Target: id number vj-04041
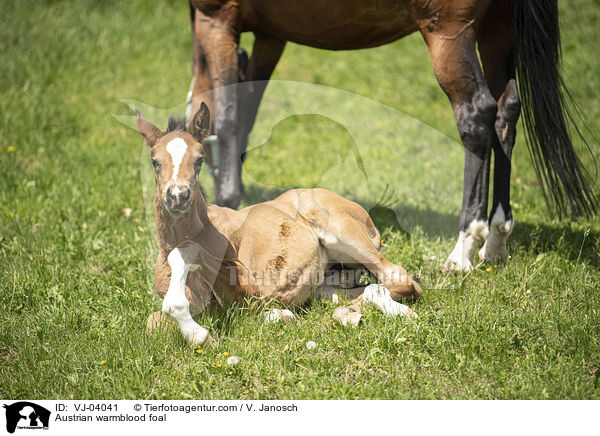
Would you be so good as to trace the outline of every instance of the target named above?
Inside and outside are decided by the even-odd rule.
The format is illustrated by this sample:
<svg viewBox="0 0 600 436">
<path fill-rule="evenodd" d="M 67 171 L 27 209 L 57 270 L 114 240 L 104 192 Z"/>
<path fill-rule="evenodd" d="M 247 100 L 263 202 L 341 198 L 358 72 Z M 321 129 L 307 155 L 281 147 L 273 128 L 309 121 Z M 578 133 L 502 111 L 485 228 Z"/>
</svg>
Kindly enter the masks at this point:
<svg viewBox="0 0 600 436">
<path fill-rule="evenodd" d="M 73 406 L 76 412 L 103 412 L 107 411 L 116 412 L 118 411 L 118 405 L 115 403 L 110 404 L 105 403 L 97 404 L 90 403 L 84 404 L 79 404 L 75 403 Z"/>
</svg>

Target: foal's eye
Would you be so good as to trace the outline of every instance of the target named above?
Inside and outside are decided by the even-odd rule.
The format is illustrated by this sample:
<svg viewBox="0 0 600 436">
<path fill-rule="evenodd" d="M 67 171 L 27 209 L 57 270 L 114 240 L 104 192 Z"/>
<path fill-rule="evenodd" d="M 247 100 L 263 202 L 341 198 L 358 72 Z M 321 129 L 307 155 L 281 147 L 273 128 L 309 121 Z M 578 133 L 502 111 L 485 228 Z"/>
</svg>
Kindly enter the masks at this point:
<svg viewBox="0 0 600 436">
<path fill-rule="evenodd" d="M 194 163 L 194 166 L 196 170 L 199 170 L 201 166 L 203 163 L 203 158 L 201 157 L 199 158 L 197 158 Z"/>
<path fill-rule="evenodd" d="M 158 169 L 160 167 L 160 163 L 156 160 L 153 159 L 151 162 L 155 169 Z"/>
</svg>

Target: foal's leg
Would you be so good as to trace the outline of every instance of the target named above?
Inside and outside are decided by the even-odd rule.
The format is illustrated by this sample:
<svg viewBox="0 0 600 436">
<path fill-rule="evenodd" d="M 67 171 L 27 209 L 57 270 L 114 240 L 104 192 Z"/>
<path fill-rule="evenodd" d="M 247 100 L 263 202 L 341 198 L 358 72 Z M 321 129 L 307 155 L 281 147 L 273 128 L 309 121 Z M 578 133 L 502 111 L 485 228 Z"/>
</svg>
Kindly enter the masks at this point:
<svg viewBox="0 0 600 436">
<path fill-rule="evenodd" d="M 378 250 L 380 243 L 379 234 L 367 212 L 357 204 L 334 194 L 317 190 L 307 192 L 300 197 L 298 210 L 311 224 L 315 226 L 320 243 L 324 246 L 330 259 L 338 263 L 355 264 L 361 264 L 377 277 L 378 282 L 390 290 L 392 296 L 395 300 L 416 299 L 423 295 L 420 287 L 401 266 L 394 264 L 385 258 Z"/>
<path fill-rule="evenodd" d="M 520 103 L 515 83 L 514 42 L 511 36 L 511 6 L 509 0 L 501 0 L 494 3 L 482 23 L 478 38 L 479 50 L 486 79 L 494 98 L 498 100 L 498 105 L 495 125 L 496 137 L 493 143 L 494 155 L 494 182 L 492 206 L 489 217 L 489 235 L 479 254 L 480 260 L 496 261 L 505 259 L 508 255 L 506 243 L 514 225 L 510 203 L 510 187 L 511 157 L 516 135 L 516 123 L 520 114 Z"/>
<path fill-rule="evenodd" d="M 416 318 L 417 316 L 415 312 L 407 306 L 394 300 L 390 291 L 384 286 L 375 284 L 347 289 L 334 286 L 322 286 L 316 291 L 316 296 L 321 298 L 332 299 L 334 295 L 352 299 L 351 305 L 338 307 L 334 312 L 333 317 L 344 325 L 348 325 L 357 326 L 362 317 L 361 306 L 365 304 L 372 306 L 376 308 L 386 315 L 395 316 L 403 315 L 408 318 Z"/>
<path fill-rule="evenodd" d="M 205 281 L 198 271 L 190 270 L 187 277 L 185 289 L 185 296 L 190 303 L 190 313 L 194 316 L 203 312 L 214 301 L 212 292 L 207 286 Z M 166 258 L 159 254 L 155 268 L 155 286 L 159 296 L 164 299 L 168 291 L 171 279 L 171 269 Z M 160 310 L 151 314 L 147 321 L 147 331 L 150 332 L 158 328 L 164 328 L 169 324 L 174 323 Z"/>
<path fill-rule="evenodd" d="M 192 318 L 190 311 L 190 301 L 186 294 L 186 282 L 191 268 L 194 267 L 200 253 L 201 249 L 196 243 L 188 242 L 172 250 L 167 259 L 171 271 L 171 275 L 168 290 L 163 300 L 162 311 L 166 316 L 178 325 L 183 335 L 191 344 L 204 345 L 211 339 L 208 330 L 198 325 Z"/>
<path fill-rule="evenodd" d="M 240 148 L 242 157 L 244 157 L 248 142 L 248 137 L 255 121 L 258 108 L 268 82 L 275 67 L 280 58 L 285 46 L 285 42 L 276 38 L 262 35 L 255 35 L 255 39 L 252 52 L 246 72 L 245 77 L 245 82 L 241 88 L 241 92 L 240 101 L 241 105 L 239 112 L 241 117 L 240 136 Z"/>
<path fill-rule="evenodd" d="M 496 139 L 494 127 L 497 105 L 485 81 L 475 50 L 475 24 L 478 17 L 468 16 L 460 17 L 460 13 L 471 14 L 470 10 L 466 8 L 462 11 L 458 6 L 454 12 L 459 20 L 455 23 L 444 23 L 443 28 L 437 28 L 438 24 L 425 26 L 421 29 L 430 50 L 434 72 L 438 81 L 450 100 L 453 107 L 460 136 L 464 146 L 465 158 L 462 210 L 460 217 L 459 237 L 455 247 L 445 263 L 446 268 L 467 271 L 473 268 L 472 260 L 480 245 L 488 235 L 487 214 L 489 179 L 490 157 L 492 146 Z"/>
</svg>

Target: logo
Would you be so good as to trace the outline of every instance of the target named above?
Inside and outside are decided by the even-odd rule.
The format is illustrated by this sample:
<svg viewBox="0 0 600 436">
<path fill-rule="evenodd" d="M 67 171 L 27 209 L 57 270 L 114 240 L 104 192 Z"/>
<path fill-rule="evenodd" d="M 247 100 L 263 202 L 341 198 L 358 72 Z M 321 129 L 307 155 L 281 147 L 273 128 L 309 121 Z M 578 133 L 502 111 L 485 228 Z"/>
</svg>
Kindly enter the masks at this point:
<svg viewBox="0 0 600 436">
<path fill-rule="evenodd" d="M 9 433 L 14 433 L 16 429 L 42 429 L 47 430 L 49 425 L 50 411 L 34 403 L 21 401 L 14 403 L 11 405 L 2 405 L 6 410 L 6 428 Z"/>
</svg>

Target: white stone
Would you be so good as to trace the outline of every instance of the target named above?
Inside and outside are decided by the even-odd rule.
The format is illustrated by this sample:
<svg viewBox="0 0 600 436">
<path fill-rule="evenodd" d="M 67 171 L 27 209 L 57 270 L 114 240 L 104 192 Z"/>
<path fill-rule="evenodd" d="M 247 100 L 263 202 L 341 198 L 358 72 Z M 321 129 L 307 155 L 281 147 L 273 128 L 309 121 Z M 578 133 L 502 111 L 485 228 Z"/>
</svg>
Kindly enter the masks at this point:
<svg viewBox="0 0 600 436">
<path fill-rule="evenodd" d="M 232 365 L 236 365 L 238 364 L 240 360 L 239 357 L 235 356 L 230 356 L 227 360 L 227 364 Z"/>
</svg>

